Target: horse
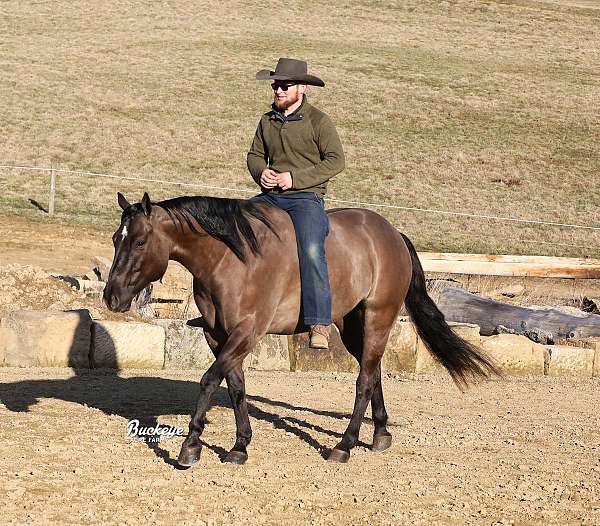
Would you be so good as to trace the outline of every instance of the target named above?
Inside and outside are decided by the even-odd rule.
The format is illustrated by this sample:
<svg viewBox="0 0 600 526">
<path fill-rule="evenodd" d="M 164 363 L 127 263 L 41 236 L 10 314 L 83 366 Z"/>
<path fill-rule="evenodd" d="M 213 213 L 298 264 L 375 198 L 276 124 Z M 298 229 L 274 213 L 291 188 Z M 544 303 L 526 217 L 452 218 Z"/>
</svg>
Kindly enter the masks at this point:
<svg viewBox="0 0 600 526">
<path fill-rule="evenodd" d="M 179 465 L 186 468 L 198 462 L 202 449 L 201 437 L 212 394 L 225 378 L 235 417 L 237 439 L 223 461 L 242 465 L 248 458 L 247 450 L 252 434 L 248 413 L 242 362 L 265 334 L 291 335 L 309 330 L 302 322 L 300 279 L 295 233 L 289 215 L 277 207 L 249 200 L 188 195 L 153 203 L 146 192 L 140 203 L 131 204 L 118 192 L 118 203 L 122 210 L 120 225 L 113 235 L 114 259 L 102 298 L 111 311 L 122 312 L 128 310 L 134 297 L 150 283 L 163 277 L 170 259 L 179 262 L 193 274 L 193 296 L 203 319 L 206 339 L 216 359 L 201 378 L 198 402 L 178 457 Z M 423 270 L 412 242 L 378 213 L 362 208 L 340 208 L 326 211 L 331 228 L 325 242 L 332 296 L 332 315 L 344 345 L 359 364 L 354 406 L 350 421 L 340 441 L 329 453 L 328 461 L 347 462 L 356 443 L 367 406 L 371 401 L 374 429 L 372 451 L 383 451 L 391 447 L 392 437 L 388 430 L 381 378 L 381 361 L 391 329 L 404 302 L 419 335 L 433 355 L 441 362 L 461 389 L 471 382 L 501 374 L 489 357 L 454 333 L 427 292 Z"/>
</svg>

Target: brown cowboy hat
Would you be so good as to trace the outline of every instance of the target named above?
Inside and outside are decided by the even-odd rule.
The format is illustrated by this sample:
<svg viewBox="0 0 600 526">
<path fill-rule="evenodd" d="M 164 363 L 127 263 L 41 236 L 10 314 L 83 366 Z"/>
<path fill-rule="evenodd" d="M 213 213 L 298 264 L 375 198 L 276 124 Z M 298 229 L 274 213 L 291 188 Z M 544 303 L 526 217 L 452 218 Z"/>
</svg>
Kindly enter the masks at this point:
<svg viewBox="0 0 600 526">
<path fill-rule="evenodd" d="M 301 60 L 286 58 L 279 58 L 275 71 L 267 70 L 261 70 L 256 73 L 256 80 L 289 81 L 294 81 L 298 83 L 324 87 L 325 83 L 319 78 L 315 76 L 307 74 L 307 63 Z"/>
</svg>

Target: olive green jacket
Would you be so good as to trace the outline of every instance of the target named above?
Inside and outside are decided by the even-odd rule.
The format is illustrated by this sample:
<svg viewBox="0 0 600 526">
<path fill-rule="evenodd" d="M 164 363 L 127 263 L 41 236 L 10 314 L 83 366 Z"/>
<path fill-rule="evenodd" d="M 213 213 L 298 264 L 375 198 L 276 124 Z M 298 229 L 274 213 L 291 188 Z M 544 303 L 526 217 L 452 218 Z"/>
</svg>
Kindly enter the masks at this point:
<svg viewBox="0 0 600 526">
<path fill-rule="evenodd" d="M 290 172 L 293 181 L 291 190 L 283 191 L 278 187 L 272 189 L 273 192 L 284 195 L 302 191 L 311 191 L 324 196 L 328 180 L 343 170 L 345 165 L 344 155 L 341 143 L 334 125 L 328 116 L 308 103 L 305 96 L 302 105 L 294 112 L 286 117 L 283 113 L 274 108 L 262 116 L 257 128 L 251 148 L 247 155 L 247 166 L 254 180 L 260 185 L 260 178 L 264 169 L 268 167 L 278 172 Z"/>
</svg>

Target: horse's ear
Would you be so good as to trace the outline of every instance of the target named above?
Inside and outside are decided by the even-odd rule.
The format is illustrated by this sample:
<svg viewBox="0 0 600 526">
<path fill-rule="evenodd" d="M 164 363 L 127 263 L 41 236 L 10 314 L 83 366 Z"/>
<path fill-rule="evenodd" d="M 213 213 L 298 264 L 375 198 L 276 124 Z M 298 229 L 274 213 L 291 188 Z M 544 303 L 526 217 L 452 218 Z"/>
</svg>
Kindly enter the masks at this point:
<svg viewBox="0 0 600 526">
<path fill-rule="evenodd" d="M 118 203 L 120 207 L 124 210 L 128 208 L 130 205 L 130 204 L 122 193 L 118 192 L 117 195 L 118 199 Z"/>
<path fill-rule="evenodd" d="M 147 192 L 145 192 L 141 202 L 142 208 L 146 216 L 149 216 L 151 212 L 151 204 L 149 196 Z"/>
</svg>

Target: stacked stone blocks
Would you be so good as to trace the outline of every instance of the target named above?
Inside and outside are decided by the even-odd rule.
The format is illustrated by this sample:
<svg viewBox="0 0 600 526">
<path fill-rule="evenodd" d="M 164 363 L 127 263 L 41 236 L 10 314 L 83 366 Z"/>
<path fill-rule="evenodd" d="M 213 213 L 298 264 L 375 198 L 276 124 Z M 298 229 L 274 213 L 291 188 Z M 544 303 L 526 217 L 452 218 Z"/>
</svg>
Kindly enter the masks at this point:
<svg viewBox="0 0 600 526">
<path fill-rule="evenodd" d="M 214 357 L 201 328 L 192 326 L 181 320 L 159 319 L 149 323 L 93 320 L 87 310 L 67 311 L 16 311 L 6 313 L 0 322 L 0 365 L 19 367 L 53 367 L 96 368 L 194 369 L 205 370 L 212 364 Z M 591 377 L 600 375 L 600 338 L 592 338 L 564 345 L 550 346 L 539 345 L 522 336 L 507 334 L 481 338 L 478 326 L 467 324 L 450 324 L 453 330 L 467 341 L 481 348 L 509 375 L 529 374 Z M 347 351 L 338 333 L 334 329 L 329 351 L 313 350 L 308 348 L 307 334 L 288 336 L 266 336 L 244 362 L 244 369 L 280 371 L 312 371 L 353 372 L 358 370 L 358 363 Z M 399 317 L 392 331 L 382 362 L 382 370 L 393 373 L 444 373 L 443 367 L 430 353 L 408 319 Z"/>
</svg>

